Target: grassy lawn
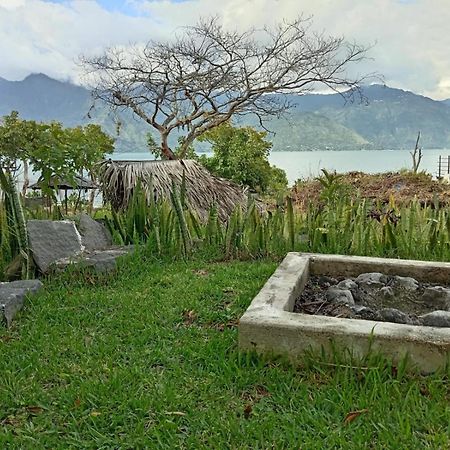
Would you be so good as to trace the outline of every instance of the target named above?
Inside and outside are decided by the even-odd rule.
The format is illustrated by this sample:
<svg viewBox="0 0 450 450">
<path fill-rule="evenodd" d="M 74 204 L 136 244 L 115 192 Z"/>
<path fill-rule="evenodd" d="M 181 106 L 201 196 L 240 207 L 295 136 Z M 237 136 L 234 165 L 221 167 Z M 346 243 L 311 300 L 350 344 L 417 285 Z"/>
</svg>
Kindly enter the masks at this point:
<svg viewBox="0 0 450 450">
<path fill-rule="evenodd" d="M 448 376 L 414 377 L 379 366 L 363 370 L 317 364 L 306 369 L 295 369 L 281 362 L 267 363 L 250 355 L 238 356 L 236 321 L 277 265 L 273 261 L 213 263 L 199 261 L 167 263 L 134 259 L 122 267 L 117 275 L 108 280 L 87 280 L 82 282 L 70 274 L 47 282 L 45 291 L 29 303 L 10 330 L 0 330 L 0 448 L 40 448 L 124 449 L 147 448 L 276 449 L 387 448 L 391 449 L 450 448 L 450 390 Z M 357 410 L 365 410 L 352 421 L 344 421 L 348 413 Z"/>
</svg>

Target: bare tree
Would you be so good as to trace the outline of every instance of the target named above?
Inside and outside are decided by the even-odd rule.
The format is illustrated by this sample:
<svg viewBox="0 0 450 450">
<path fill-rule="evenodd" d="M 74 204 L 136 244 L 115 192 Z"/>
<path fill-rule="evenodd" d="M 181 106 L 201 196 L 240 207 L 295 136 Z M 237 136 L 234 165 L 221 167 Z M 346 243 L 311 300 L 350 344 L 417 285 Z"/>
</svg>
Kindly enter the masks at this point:
<svg viewBox="0 0 450 450">
<path fill-rule="evenodd" d="M 421 135 L 421 133 L 419 130 L 414 150 L 410 153 L 412 157 L 413 167 L 412 166 L 413 173 L 417 173 L 423 156 L 421 147 L 419 147 L 419 143 Z"/>
<path fill-rule="evenodd" d="M 268 116 L 280 115 L 291 106 L 285 94 L 294 93 L 301 94 L 325 87 L 335 91 L 353 93 L 358 91 L 361 79 L 349 79 L 346 66 L 364 59 L 367 48 L 346 42 L 342 37 L 329 37 L 312 32 L 310 19 L 301 17 L 291 22 L 283 22 L 274 28 L 252 29 L 242 32 L 225 30 L 216 18 L 200 20 L 196 26 L 183 28 L 183 33 L 166 42 L 149 42 L 145 47 L 121 48 L 110 48 L 100 57 L 81 58 L 82 65 L 93 81 L 94 98 L 102 100 L 111 106 L 114 110 L 129 109 L 159 132 L 162 156 L 168 159 L 182 158 L 194 140 L 207 131 L 227 121 L 233 116 L 252 114 L 257 116 L 261 125 Z M 168 143 L 168 137 L 175 130 L 184 132 L 179 154 L 175 155 Z"/>
</svg>

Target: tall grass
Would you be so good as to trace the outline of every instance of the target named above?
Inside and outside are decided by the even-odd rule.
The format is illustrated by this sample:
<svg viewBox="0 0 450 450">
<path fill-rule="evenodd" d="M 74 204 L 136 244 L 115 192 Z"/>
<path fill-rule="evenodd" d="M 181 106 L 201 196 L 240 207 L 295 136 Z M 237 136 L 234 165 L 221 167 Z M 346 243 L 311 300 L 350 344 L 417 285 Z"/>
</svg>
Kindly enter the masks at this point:
<svg viewBox="0 0 450 450">
<path fill-rule="evenodd" d="M 207 220 L 201 221 L 193 209 L 189 207 L 183 186 L 174 185 L 169 199 L 147 201 L 139 186 L 134 191 L 128 209 L 117 212 L 113 211 L 104 218 L 116 244 L 138 244 L 145 245 L 146 250 L 157 256 L 182 257 L 187 258 L 195 254 L 222 259 L 255 259 L 265 257 L 282 257 L 289 251 L 295 251 L 388 257 L 408 259 L 450 261 L 450 211 L 437 203 L 424 206 L 417 201 L 407 206 L 398 206 L 393 197 L 387 205 L 362 198 L 351 199 L 347 196 L 331 196 L 322 200 L 320 204 L 311 204 L 304 210 L 297 209 L 289 196 L 266 211 L 261 211 L 251 198 L 246 208 L 237 207 L 226 222 L 220 220 L 216 206 L 211 207 Z M 21 251 L 19 229 L 11 226 L 7 207 L 0 200 L 0 279 L 4 279 L 6 267 Z"/>
<path fill-rule="evenodd" d="M 269 210 L 262 213 L 251 200 L 246 210 L 237 207 L 227 222 L 219 221 L 216 207 L 211 208 L 208 219 L 204 222 L 200 221 L 193 210 L 181 198 L 175 185 L 170 201 L 160 201 L 147 204 L 138 189 L 134 192 L 130 208 L 114 215 L 106 221 L 117 242 L 127 244 L 145 243 L 150 251 L 159 255 L 186 256 L 198 251 L 221 256 L 225 259 L 269 257 L 282 257 L 288 250 L 311 252 L 378 256 L 411 259 L 450 261 L 450 211 L 437 205 L 421 206 L 417 200 L 409 206 L 398 206 L 392 198 L 388 205 L 361 198 L 352 200 L 345 196 L 329 199 L 320 205 L 310 205 L 305 212 L 297 210 L 289 197 Z"/>
</svg>

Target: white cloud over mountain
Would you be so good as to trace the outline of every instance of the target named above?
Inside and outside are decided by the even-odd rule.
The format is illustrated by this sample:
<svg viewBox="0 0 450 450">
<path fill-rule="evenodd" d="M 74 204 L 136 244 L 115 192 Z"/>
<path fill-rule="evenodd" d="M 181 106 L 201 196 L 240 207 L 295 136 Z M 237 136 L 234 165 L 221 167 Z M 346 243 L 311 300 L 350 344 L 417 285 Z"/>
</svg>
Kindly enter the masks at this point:
<svg viewBox="0 0 450 450">
<path fill-rule="evenodd" d="M 170 36 L 178 27 L 195 23 L 200 16 L 219 15 L 225 26 L 242 28 L 260 26 L 295 17 L 301 13 L 314 16 L 314 29 L 334 35 L 343 35 L 348 39 L 366 45 L 375 44 L 369 54 L 372 59 L 357 66 L 360 73 L 376 71 L 384 75 L 387 84 L 411 90 L 437 98 L 450 98 L 450 35 L 447 30 L 450 19 L 450 0 L 211 0 L 189 0 L 181 1 L 159 0 L 124 0 L 119 12 L 116 1 L 75 0 L 69 1 L 17 0 L 0 0 L 0 76 L 10 79 L 20 79 L 32 72 L 43 72 L 56 78 L 77 78 L 77 68 L 74 62 L 81 53 L 90 54 L 99 53 L 105 46 L 122 45 Z"/>
</svg>

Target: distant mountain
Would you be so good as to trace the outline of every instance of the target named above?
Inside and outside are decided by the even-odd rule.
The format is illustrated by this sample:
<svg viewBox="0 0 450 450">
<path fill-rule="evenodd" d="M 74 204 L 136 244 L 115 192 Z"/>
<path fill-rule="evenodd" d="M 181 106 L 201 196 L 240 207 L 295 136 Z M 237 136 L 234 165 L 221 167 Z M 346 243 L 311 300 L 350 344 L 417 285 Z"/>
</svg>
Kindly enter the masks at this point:
<svg viewBox="0 0 450 450">
<path fill-rule="evenodd" d="M 419 129 L 422 134 L 422 147 L 427 148 L 450 148 L 450 100 L 438 101 L 410 92 L 379 85 L 364 87 L 365 101 L 348 102 L 339 94 L 324 94 L 290 95 L 289 100 L 295 107 L 283 118 L 272 118 L 265 126 L 275 133 L 269 136 L 274 145 L 274 150 L 289 150 L 294 151 L 332 149 L 337 150 L 354 149 L 413 148 Z M 10 81 L 0 78 L 0 116 L 8 114 L 13 110 L 17 110 L 23 118 L 44 121 L 57 120 L 69 127 L 90 122 L 99 123 L 108 133 L 117 138 L 116 151 L 138 152 L 146 150 L 146 133 L 151 130 L 143 121 L 128 114 L 121 118 L 122 127 L 117 137 L 115 120 L 104 106 L 99 106 L 87 116 L 92 102 L 90 92 L 83 87 L 67 82 L 57 81 L 43 74 L 33 74 L 20 81 Z M 258 126 L 258 122 L 250 117 L 238 123 Z M 176 139 L 175 135 L 170 145 L 175 145 Z"/>
<path fill-rule="evenodd" d="M 368 103 L 354 103 L 343 107 L 325 106 L 317 110 L 322 114 L 346 127 L 350 128 L 370 142 L 376 148 L 410 148 L 414 146 L 418 131 L 421 131 L 421 145 L 426 148 L 450 148 L 450 105 L 410 92 L 376 85 L 363 88 Z"/>
<path fill-rule="evenodd" d="M 0 78 L 0 116 L 8 114 L 14 110 L 18 111 L 21 117 L 25 119 L 41 121 L 58 121 L 69 127 L 91 123 L 98 123 L 112 136 L 116 138 L 116 150 L 121 151 L 146 151 L 146 139 L 145 135 L 148 130 L 146 125 L 128 115 L 126 122 L 121 127 L 120 133 L 117 137 L 117 127 L 114 119 L 105 107 L 98 107 L 91 111 L 92 99 L 90 91 L 83 87 L 53 79 L 43 74 L 33 74 L 20 81 L 8 81 Z"/>
</svg>

